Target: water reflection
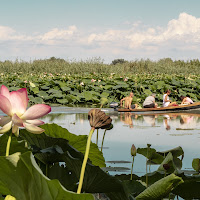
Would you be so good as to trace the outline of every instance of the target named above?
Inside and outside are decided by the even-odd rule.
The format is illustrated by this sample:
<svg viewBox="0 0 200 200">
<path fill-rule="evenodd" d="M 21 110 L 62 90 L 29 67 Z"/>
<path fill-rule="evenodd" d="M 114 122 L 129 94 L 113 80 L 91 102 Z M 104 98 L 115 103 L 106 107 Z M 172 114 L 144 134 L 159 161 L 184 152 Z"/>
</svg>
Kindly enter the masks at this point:
<svg viewBox="0 0 200 200">
<path fill-rule="evenodd" d="M 192 130 L 196 129 L 200 127 L 200 114 L 188 113 L 173 113 L 161 114 L 141 115 L 136 115 L 132 113 L 126 112 L 128 113 L 120 113 L 120 118 L 121 122 L 125 125 L 129 125 L 130 129 L 134 127 L 133 121 L 139 120 L 137 121 L 141 122 L 144 121 L 146 125 L 149 125 L 153 127 L 157 126 L 163 123 L 163 128 L 168 131 L 172 129 L 170 128 L 174 128 L 177 130 Z"/>
<path fill-rule="evenodd" d="M 192 162 L 193 158 L 200 157 L 199 151 L 200 137 L 200 114 L 178 113 L 173 113 L 150 115 L 136 115 L 133 113 L 124 113 L 112 112 L 106 111 L 112 117 L 113 129 L 105 132 L 104 134 L 104 130 L 99 129 L 99 135 L 98 139 L 99 148 L 103 153 L 106 161 L 131 161 L 130 149 L 133 143 L 138 149 L 138 147 L 142 148 L 147 146 L 147 144 L 152 144 L 152 147 L 159 151 L 163 151 L 174 148 L 178 146 L 182 147 L 185 153 L 182 169 L 192 169 Z M 61 113 L 53 113 L 46 116 L 42 119 L 47 123 L 56 123 L 61 126 L 68 129 L 71 132 L 78 135 L 87 135 L 90 129 L 87 113 L 86 111 L 78 113 L 79 112 Z M 146 162 L 145 158 L 137 153 L 134 166 L 134 172 L 139 175 L 144 174 L 146 170 L 144 163 Z M 131 168 L 130 163 L 122 163 L 124 164 L 116 163 L 110 163 L 106 166 Z M 96 143 L 96 131 L 92 138 L 93 143 Z M 131 173 L 129 171 L 123 173 Z"/>
</svg>

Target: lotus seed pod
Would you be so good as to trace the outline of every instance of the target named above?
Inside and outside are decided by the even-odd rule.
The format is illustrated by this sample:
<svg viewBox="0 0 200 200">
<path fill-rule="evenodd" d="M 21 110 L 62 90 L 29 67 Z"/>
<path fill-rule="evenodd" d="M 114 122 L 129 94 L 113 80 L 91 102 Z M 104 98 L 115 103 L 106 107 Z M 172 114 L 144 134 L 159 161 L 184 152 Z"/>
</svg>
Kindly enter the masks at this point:
<svg viewBox="0 0 200 200">
<path fill-rule="evenodd" d="M 104 112 L 99 109 L 91 109 L 88 114 L 88 119 L 90 123 L 90 126 L 95 128 L 96 129 L 100 129 L 98 128 L 105 129 L 106 129 L 110 127 L 111 126 L 112 118 L 111 120 L 110 116 L 106 115 L 105 112 Z"/>
</svg>

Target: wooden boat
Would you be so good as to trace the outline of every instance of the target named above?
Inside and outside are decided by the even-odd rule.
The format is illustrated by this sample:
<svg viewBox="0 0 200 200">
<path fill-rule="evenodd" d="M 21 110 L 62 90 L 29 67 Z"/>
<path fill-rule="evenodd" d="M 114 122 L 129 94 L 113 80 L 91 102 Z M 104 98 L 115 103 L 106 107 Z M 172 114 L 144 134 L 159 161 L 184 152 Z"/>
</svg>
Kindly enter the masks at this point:
<svg viewBox="0 0 200 200">
<path fill-rule="evenodd" d="M 182 111 L 186 112 L 186 111 L 188 112 L 196 110 L 200 110 L 200 102 L 196 102 L 196 103 L 188 105 L 172 106 L 166 107 L 154 108 L 150 108 L 134 109 L 132 110 L 124 108 L 117 108 L 115 109 L 119 112 L 128 112 L 143 113 L 143 112 L 146 113 L 146 112 L 153 113 L 160 113 L 165 112 L 163 113 L 170 112 L 184 112 Z"/>
</svg>

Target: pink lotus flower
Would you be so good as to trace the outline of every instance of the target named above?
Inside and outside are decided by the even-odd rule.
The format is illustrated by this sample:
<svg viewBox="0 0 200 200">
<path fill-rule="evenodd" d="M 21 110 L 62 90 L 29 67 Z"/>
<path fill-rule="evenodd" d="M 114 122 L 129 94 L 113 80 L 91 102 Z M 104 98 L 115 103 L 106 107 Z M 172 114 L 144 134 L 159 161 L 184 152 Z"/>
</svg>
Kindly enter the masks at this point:
<svg viewBox="0 0 200 200">
<path fill-rule="evenodd" d="M 29 132 L 38 134 L 43 132 L 44 130 L 38 127 L 40 125 L 44 124 L 44 122 L 40 120 L 36 119 L 48 114 L 51 110 L 51 107 L 47 105 L 43 104 L 37 104 L 32 106 L 28 109 L 26 111 L 26 109 L 28 105 L 28 96 L 26 88 L 23 88 L 16 91 L 10 92 L 6 86 L 2 85 L 0 89 L 0 108 L 4 113 L 8 115 L 9 116 L 4 117 L 0 117 L 0 126 L 3 126 L 0 130 L 0 134 L 9 131 L 12 127 L 12 133 L 13 133 L 18 136 L 19 134 L 19 127 L 23 127 Z"/>
<path fill-rule="evenodd" d="M 96 82 L 96 80 L 95 79 L 91 79 L 91 82 Z"/>
</svg>

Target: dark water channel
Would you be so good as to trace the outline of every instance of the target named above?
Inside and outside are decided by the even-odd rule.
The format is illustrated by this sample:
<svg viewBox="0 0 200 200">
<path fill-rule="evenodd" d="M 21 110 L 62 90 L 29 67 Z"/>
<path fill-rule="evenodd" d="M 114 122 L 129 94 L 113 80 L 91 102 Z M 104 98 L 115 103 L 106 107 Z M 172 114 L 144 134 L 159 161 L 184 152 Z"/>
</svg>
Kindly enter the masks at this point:
<svg viewBox="0 0 200 200">
<path fill-rule="evenodd" d="M 109 115 L 110 115 L 113 121 L 113 129 L 106 133 L 102 149 L 104 157 L 107 163 L 107 167 L 115 167 L 111 170 L 118 170 L 109 172 L 113 174 L 130 173 L 131 164 L 132 158 L 130 154 L 130 151 L 132 144 L 141 148 L 145 147 L 149 144 L 158 151 L 163 151 L 180 146 L 184 149 L 183 170 L 192 170 L 192 159 L 200 157 L 199 147 L 200 143 L 200 113 L 171 113 L 160 115 L 137 115 L 130 113 L 121 113 L 115 112 L 111 109 L 102 109 Z M 55 123 L 67 129 L 72 133 L 79 135 L 88 134 L 90 129 L 90 126 L 87 118 L 87 114 L 90 109 L 86 108 L 63 108 L 60 107 L 52 109 L 52 113 L 42 119 L 47 123 Z M 146 173 L 146 158 L 138 154 L 135 159 L 133 172 L 140 176 Z M 101 150 L 102 141 L 104 130 L 99 129 L 98 145 Z M 153 171 L 157 169 L 159 165 L 155 165 L 147 170 Z M 92 141 L 96 144 L 96 132 L 92 136 Z"/>
</svg>

